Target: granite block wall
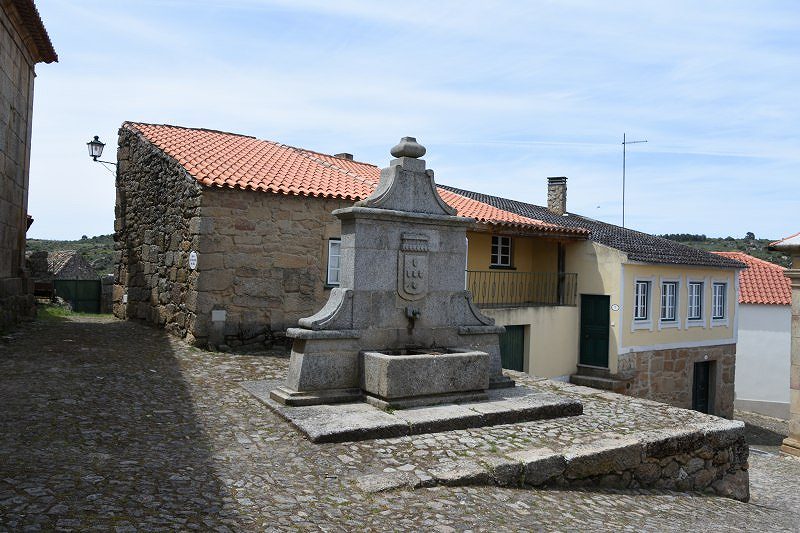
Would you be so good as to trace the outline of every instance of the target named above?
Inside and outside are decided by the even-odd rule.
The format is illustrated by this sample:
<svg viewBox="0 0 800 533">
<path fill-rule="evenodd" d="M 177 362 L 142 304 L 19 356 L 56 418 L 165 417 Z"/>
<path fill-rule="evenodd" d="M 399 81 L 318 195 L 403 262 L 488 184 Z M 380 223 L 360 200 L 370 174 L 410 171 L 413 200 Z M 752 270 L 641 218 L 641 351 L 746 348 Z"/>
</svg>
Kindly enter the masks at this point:
<svg viewBox="0 0 800 533">
<path fill-rule="evenodd" d="M 27 229 L 27 204 L 34 75 L 34 62 L 4 8 L 0 10 L 0 330 L 12 324 L 21 318 L 33 316 L 35 312 L 32 284 L 24 269 L 25 234 Z"/>
<path fill-rule="evenodd" d="M 204 188 L 202 198 L 201 234 L 198 265 L 199 279 L 197 303 L 197 320 L 191 335 L 201 344 L 235 346 L 283 342 L 285 329 L 296 326 L 299 318 L 312 315 L 327 302 L 326 273 L 328 240 L 340 236 L 340 222 L 331 215 L 332 210 L 353 204 L 346 200 L 284 195 L 237 189 Z M 211 321 L 213 310 L 225 311 L 224 323 Z"/>
</svg>

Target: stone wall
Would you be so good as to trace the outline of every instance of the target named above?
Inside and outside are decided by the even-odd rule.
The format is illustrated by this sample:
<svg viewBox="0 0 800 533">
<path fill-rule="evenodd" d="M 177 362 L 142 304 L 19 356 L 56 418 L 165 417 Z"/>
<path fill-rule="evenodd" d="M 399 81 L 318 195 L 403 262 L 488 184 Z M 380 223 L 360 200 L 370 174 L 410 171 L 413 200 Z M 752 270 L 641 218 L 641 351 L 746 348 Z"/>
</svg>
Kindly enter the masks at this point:
<svg viewBox="0 0 800 533">
<path fill-rule="evenodd" d="M 190 271 L 188 264 L 189 252 L 199 246 L 201 186 L 175 161 L 133 132 L 123 127 L 119 132 L 115 234 L 116 269 L 113 296 L 113 314 L 119 318 L 140 319 L 160 326 L 181 337 L 193 330 L 195 320 L 197 272 Z"/>
<path fill-rule="evenodd" d="M 27 228 L 27 204 L 34 75 L 34 62 L 4 9 L 0 9 L 0 101 L 0 183 L 0 330 L 22 318 L 35 315 L 32 285 L 24 270 L 25 235 Z"/>
<path fill-rule="evenodd" d="M 198 271 L 197 323 L 191 334 L 198 343 L 235 347 L 247 344 L 267 344 L 282 340 L 286 327 L 296 327 L 299 318 L 312 315 L 327 302 L 328 291 L 325 286 L 328 239 L 340 237 L 340 223 L 330 214 L 333 210 L 351 205 L 353 201 L 282 195 L 236 189 L 205 188 L 202 197 L 202 216 Z M 212 323 L 212 310 L 225 311 L 224 322 Z"/>
<path fill-rule="evenodd" d="M 202 186 L 176 162 L 132 131 L 122 127 L 119 139 L 116 218 L 115 227 L 117 266 L 113 312 L 119 318 L 141 319 L 162 327 L 196 345 L 217 347 L 266 346 L 283 339 L 285 328 L 296 326 L 299 318 L 311 315 L 324 305 L 328 292 L 325 286 L 328 239 L 340 237 L 340 224 L 330 213 L 335 209 L 351 205 L 353 201 L 281 195 L 256 191 Z M 195 271 L 189 268 L 188 259 L 191 251 L 197 252 L 198 261 Z"/>
<path fill-rule="evenodd" d="M 720 421 L 692 427 L 649 431 L 634 437 L 614 437 L 577 443 L 559 451 L 548 448 L 530 448 L 505 455 L 474 460 L 459 460 L 430 471 L 425 480 L 406 476 L 382 482 L 381 491 L 395 486 L 472 485 L 496 485 L 508 487 L 537 487 L 544 486 L 566 488 L 662 489 L 676 491 L 697 491 L 744 501 L 749 501 L 749 450 L 741 422 Z M 358 484 L 365 490 L 385 473 L 361 478 Z"/>
<path fill-rule="evenodd" d="M 712 414 L 729 418 L 733 415 L 736 344 L 636 352 L 619 354 L 619 375 L 631 376 L 630 388 L 624 392 L 633 396 L 650 399 L 683 408 L 691 408 L 694 373 L 694 363 L 708 361 L 712 362 L 710 401 L 713 407 Z"/>
</svg>

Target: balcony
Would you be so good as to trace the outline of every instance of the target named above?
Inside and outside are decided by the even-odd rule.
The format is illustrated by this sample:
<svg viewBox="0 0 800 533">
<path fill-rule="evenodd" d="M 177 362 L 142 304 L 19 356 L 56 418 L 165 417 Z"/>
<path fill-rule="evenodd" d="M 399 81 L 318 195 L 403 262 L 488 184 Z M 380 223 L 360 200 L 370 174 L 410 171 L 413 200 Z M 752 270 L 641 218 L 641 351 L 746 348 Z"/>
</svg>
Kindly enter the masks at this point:
<svg viewBox="0 0 800 533">
<path fill-rule="evenodd" d="M 474 303 L 482 308 L 538 306 L 576 306 L 577 280 L 577 273 L 496 271 L 492 271 L 466 271 L 466 278 L 467 288 L 472 294 Z"/>
</svg>

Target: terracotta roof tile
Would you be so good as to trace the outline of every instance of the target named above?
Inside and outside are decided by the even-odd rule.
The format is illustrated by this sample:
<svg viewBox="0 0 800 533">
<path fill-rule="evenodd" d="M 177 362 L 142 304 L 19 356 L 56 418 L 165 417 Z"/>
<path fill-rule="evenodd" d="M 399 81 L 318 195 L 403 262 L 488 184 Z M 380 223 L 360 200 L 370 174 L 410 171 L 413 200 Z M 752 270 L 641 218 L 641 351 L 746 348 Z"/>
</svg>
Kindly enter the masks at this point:
<svg viewBox="0 0 800 533">
<path fill-rule="evenodd" d="M 123 127 L 136 132 L 175 160 L 203 185 L 247 189 L 283 194 L 339 198 L 356 201 L 368 197 L 380 181 L 380 169 L 374 165 L 340 158 L 253 137 L 205 129 L 126 122 Z M 510 212 L 443 188 L 438 188 L 443 200 L 456 209 L 459 215 L 474 218 L 486 224 L 517 227 L 539 232 L 580 236 L 588 235 L 588 231 L 582 228 L 571 228 Z"/>
<path fill-rule="evenodd" d="M 791 305 L 791 289 L 790 280 L 784 274 L 785 268 L 741 252 L 713 252 L 713 253 L 739 261 L 746 264 L 747 268 L 740 272 L 739 283 L 739 303 L 751 304 Z"/>
</svg>

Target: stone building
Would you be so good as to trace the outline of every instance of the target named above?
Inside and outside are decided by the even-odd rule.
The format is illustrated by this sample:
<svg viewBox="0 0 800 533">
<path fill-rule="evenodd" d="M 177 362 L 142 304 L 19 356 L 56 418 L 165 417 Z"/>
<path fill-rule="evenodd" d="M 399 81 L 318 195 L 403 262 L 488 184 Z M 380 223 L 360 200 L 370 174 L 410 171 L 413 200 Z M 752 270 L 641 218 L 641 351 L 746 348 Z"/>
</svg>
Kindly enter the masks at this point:
<svg viewBox="0 0 800 533">
<path fill-rule="evenodd" d="M 341 225 L 331 212 L 368 197 L 379 183 L 379 168 L 353 160 L 349 153 L 332 156 L 230 133 L 126 122 L 119 131 L 116 232 L 118 264 L 114 298 L 114 315 L 151 321 L 195 343 L 232 346 L 269 342 L 282 337 L 286 328 L 319 309 L 339 282 L 341 253 Z M 652 236 L 569 213 L 566 208 L 566 177 L 549 178 L 547 208 L 439 185 L 438 194 L 462 216 L 477 219 L 467 230 L 466 286 L 480 310 L 506 328 L 500 345 L 503 367 L 542 376 L 575 381 L 726 416 L 732 414 L 737 310 L 736 287 L 741 263 Z"/>
<path fill-rule="evenodd" d="M 379 168 L 353 160 L 349 154 L 331 156 L 240 135 L 209 130 L 125 122 L 119 132 L 115 235 L 118 260 L 113 310 L 117 317 L 142 319 L 161 326 L 193 343 L 234 346 L 266 343 L 282 338 L 286 328 L 295 326 L 299 318 L 313 314 L 327 299 L 331 288 L 338 285 L 340 222 L 330 213 L 369 196 L 379 181 Z M 462 214 L 479 220 L 475 228 L 488 233 L 492 228 L 564 239 L 585 238 L 585 233 L 530 219 L 442 190 L 443 198 Z"/>
<path fill-rule="evenodd" d="M 26 231 L 32 220 L 27 213 L 32 113 L 33 109 L 34 65 L 40 62 L 49 63 L 57 61 L 57 57 L 34 3 L 30 0 L 0 0 L 0 96 L 0 330 L 22 317 L 31 316 L 35 313 L 32 284 L 25 270 L 24 261 Z"/>
<path fill-rule="evenodd" d="M 63 250 L 59 251 L 51 251 L 27 252 L 26 257 L 26 263 L 30 278 L 36 281 L 71 280 L 98 280 L 99 276 L 97 272 L 87 260 L 78 252 L 74 250 Z"/>
</svg>

